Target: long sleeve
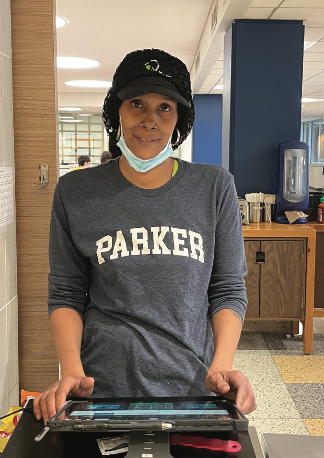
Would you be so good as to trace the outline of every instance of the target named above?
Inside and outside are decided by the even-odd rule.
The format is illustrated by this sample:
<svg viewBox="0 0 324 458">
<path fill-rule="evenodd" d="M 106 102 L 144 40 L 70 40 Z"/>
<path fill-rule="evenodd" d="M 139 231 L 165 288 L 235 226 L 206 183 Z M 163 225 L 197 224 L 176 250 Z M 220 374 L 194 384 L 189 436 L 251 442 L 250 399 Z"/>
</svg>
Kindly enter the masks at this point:
<svg viewBox="0 0 324 458">
<path fill-rule="evenodd" d="M 231 177 L 230 181 L 219 200 L 215 240 L 215 250 L 213 267 L 208 290 L 209 305 L 209 312 L 210 317 L 215 313 L 223 309 L 232 309 L 239 313 L 244 319 L 247 302 L 245 283 L 243 277 L 246 275 L 247 271 L 242 230 L 242 226 L 237 195 L 233 178 Z"/>
<path fill-rule="evenodd" d="M 71 308 L 83 315 L 88 301 L 88 287 L 87 260 L 76 247 L 73 241 L 68 220 L 64 206 L 63 199 L 60 190 L 60 183 L 58 183 L 54 194 L 51 218 L 49 248 L 50 273 L 48 278 L 49 282 L 49 298 L 48 303 L 49 315 L 57 308 Z"/>
</svg>

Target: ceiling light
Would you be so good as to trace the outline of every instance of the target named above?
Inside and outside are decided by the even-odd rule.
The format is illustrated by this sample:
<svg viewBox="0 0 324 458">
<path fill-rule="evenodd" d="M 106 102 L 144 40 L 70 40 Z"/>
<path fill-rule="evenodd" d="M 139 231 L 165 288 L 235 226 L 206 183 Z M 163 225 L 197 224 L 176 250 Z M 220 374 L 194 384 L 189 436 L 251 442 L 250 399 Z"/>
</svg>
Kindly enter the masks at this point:
<svg viewBox="0 0 324 458">
<path fill-rule="evenodd" d="M 73 116 L 60 116 L 59 114 L 59 118 L 62 119 L 73 119 Z"/>
<path fill-rule="evenodd" d="M 77 87 L 90 88 L 110 88 L 112 84 L 112 83 L 107 81 L 89 80 L 74 80 L 72 81 L 66 81 L 65 84 L 69 86 Z"/>
<path fill-rule="evenodd" d="M 66 119 L 62 120 L 61 122 L 68 123 L 76 123 L 83 122 L 83 120 L 64 120 Z"/>
<path fill-rule="evenodd" d="M 318 42 L 316 41 L 313 42 L 309 41 L 304 41 L 304 51 L 308 49 L 312 46 Z"/>
<path fill-rule="evenodd" d="M 224 86 L 222 85 L 216 85 L 212 88 L 218 90 L 223 90 Z"/>
<path fill-rule="evenodd" d="M 68 19 L 64 18 L 66 17 L 56 15 L 56 28 L 60 28 L 64 26 L 69 23 Z"/>
<path fill-rule="evenodd" d="M 304 102 L 319 102 L 324 100 L 324 99 L 307 98 L 306 98 L 302 98 L 301 101 Z"/>
<path fill-rule="evenodd" d="M 78 111 L 82 111 L 82 109 L 81 108 L 71 107 L 62 107 L 57 109 L 59 110 L 57 111 L 64 111 L 71 112 Z"/>
<path fill-rule="evenodd" d="M 100 64 L 98 61 L 90 59 L 85 58 L 73 57 L 57 57 L 57 66 L 58 68 L 69 69 L 81 69 L 98 67 Z"/>
</svg>

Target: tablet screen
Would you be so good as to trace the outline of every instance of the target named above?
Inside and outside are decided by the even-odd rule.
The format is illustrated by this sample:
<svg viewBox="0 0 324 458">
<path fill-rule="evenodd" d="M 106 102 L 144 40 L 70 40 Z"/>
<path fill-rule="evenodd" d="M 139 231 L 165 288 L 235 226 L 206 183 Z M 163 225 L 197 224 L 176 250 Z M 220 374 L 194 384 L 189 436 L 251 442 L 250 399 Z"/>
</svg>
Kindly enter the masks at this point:
<svg viewBox="0 0 324 458">
<path fill-rule="evenodd" d="M 129 421 L 136 420 L 209 420 L 220 420 L 241 419 L 241 418 L 230 401 L 222 400 L 218 400 L 216 396 L 206 398 L 165 398 L 155 398 L 151 400 L 147 398 L 127 399 L 129 398 L 102 400 L 75 401 L 66 408 L 64 415 L 65 420 L 125 420 Z"/>
</svg>

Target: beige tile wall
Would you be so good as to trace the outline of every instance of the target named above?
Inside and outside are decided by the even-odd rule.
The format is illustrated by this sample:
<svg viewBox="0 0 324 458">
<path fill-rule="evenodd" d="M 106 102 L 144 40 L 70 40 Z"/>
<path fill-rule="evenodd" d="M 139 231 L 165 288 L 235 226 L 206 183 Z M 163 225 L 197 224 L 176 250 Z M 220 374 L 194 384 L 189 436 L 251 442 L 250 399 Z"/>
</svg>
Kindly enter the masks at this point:
<svg viewBox="0 0 324 458">
<path fill-rule="evenodd" d="M 18 378 L 18 309 L 17 286 L 17 262 L 16 239 L 16 226 L 15 221 L 0 228 L 0 415 L 5 414 L 10 406 L 19 405 Z M 12 167 L 14 177 L 13 116 L 11 36 L 11 27 L 10 0 L 0 0 L 0 128 L 0 167 Z"/>
</svg>

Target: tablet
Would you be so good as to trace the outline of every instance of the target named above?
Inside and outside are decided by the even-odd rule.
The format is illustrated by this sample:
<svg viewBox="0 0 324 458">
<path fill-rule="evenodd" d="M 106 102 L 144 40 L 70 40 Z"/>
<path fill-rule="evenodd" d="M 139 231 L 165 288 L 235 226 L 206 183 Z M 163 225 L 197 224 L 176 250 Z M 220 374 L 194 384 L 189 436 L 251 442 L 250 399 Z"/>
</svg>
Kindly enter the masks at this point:
<svg viewBox="0 0 324 458">
<path fill-rule="evenodd" d="M 57 414 L 47 421 L 47 426 L 54 431 L 128 431 L 134 429 L 151 429 L 177 431 L 219 431 L 248 430 L 248 421 L 232 401 L 222 397 L 214 396 L 206 397 L 173 397 L 131 398 L 77 399 L 71 400 Z"/>
</svg>

